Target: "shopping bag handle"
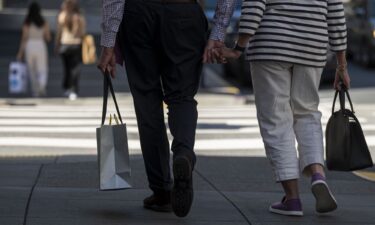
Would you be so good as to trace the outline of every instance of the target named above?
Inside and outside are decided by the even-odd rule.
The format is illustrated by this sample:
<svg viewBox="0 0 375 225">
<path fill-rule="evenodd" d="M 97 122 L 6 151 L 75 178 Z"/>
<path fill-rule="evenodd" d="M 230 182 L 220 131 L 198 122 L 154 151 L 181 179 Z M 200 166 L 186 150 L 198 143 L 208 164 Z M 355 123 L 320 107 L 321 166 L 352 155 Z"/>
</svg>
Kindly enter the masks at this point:
<svg viewBox="0 0 375 225">
<path fill-rule="evenodd" d="M 106 72 L 103 77 L 104 77 L 103 88 L 103 104 L 102 117 L 102 121 L 101 125 L 103 126 L 105 122 L 107 112 L 108 96 L 110 90 L 112 98 L 114 101 L 115 105 L 118 116 L 121 123 L 122 125 L 123 123 L 122 118 L 119 109 L 115 94 L 113 86 L 111 81 L 110 74 L 107 72 Z"/>
<path fill-rule="evenodd" d="M 340 85 L 341 89 L 336 91 L 333 103 L 332 110 L 332 114 L 334 114 L 335 106 L 337 98 L 338 95 L 339 97 L 340 104 L 340 108 L 344 113 L 345 109 L 345 94 L 349 102 L 351 109 L 352 112 L 355 113 L 353 105 L 351 99 L 350 95 L 347 88 L 346 87 L 343 83 L 338 84 Z"/>
</svg>

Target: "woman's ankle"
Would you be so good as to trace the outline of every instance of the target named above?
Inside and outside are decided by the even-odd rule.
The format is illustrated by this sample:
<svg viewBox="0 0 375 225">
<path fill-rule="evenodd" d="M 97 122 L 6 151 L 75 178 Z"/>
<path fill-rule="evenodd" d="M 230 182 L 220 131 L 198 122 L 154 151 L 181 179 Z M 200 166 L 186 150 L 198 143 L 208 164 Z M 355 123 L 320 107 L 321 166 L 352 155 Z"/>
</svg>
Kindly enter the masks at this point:
<svg viewBox="0 0 375 225">
<path fill-rule="evenodd" d="M 324 168 L 321 164 L 313 164 L 309 166 L 310 174 L 312 175 L 316 174 L 320 174 L 321 176 L 325 177 L 325 173 Z"/>
</svg>

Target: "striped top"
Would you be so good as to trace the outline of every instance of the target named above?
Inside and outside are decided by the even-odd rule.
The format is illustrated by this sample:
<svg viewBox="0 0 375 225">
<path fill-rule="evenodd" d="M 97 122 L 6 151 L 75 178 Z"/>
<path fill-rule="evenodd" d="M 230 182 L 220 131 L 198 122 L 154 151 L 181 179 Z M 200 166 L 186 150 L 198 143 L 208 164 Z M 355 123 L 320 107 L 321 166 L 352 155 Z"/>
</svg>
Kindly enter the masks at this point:
<svg viewBox="0 0 375 225">
<path fill-rule="evenodd" d="M 251 38 L 246 55 L 247 60 L 254 61 L 262 61 L 267 60 L 288 62 L 310 66 L 321 67 L 325 67 L 328 43 L 332 51 L 342 51 L 346 50 L 346 40 L 347 32 L 343 5 L 341 0 L 243 0 L 242 13 L 240 21 L 239 33 L 255 35 Z"/>
</svg>

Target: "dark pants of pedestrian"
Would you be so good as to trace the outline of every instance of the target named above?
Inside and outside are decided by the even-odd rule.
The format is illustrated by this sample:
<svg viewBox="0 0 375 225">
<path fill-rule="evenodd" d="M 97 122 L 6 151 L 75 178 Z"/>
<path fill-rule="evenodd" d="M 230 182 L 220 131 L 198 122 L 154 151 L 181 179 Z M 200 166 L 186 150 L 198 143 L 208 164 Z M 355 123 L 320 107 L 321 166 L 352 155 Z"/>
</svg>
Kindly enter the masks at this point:
<svg viewBox="0 0 375 225">
<path fill-rule="evenodd" d="M 173 137 L 171 149 L 175 157 L 182 155 L 189 158 L 194 166 L 196 159 L 194 151 L 195 133 L 197 122 L 197 103 L 194 98 L 199 86 L 200 75 L 202 70 L 202 60 L 207 34 L 207 20 L 199 4 L 195 2 L 187 3 L 168 3 L 156 0 L 126 0 L 124 17 L 119 36 L 121 48 L 124 53 L 125 63 L 129 84 L 134 101 L 140 137 L 142 151 L 150 187 L 155 193 L 169 191 L 172 187 L 172 181 L 170 171 L 170 148 L 164 119 L 163 106 L 163 101 L 168 105 L 168 122 L 170 131 Z"/>
<path fill-rule="evenodd" d="M 76 93 L 78 93 L 78 84 L 81 71 L 82 56 L 81 45 L 62 45 L 61 50 L 62 48 L 61 55 L 64 66 L 64 75 L 63 86 L 64 90 L 68 91 L 72 91 Z"/>
</svg>

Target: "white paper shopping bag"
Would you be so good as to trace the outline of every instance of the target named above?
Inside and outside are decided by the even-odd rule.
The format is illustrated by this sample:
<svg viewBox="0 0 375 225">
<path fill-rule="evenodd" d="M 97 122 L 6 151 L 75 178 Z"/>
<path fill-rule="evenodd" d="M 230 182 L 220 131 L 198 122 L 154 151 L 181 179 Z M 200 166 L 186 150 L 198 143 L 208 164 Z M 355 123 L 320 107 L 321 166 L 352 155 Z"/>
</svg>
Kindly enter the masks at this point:
<svg viewBox="0 0 375 225">
<path fill-rule="evenodd" d="M 122 121 L 121 115 L 118 106 L 113 88 L 110 78 L 106 75 L 104 79 L 104 87 L 103 106 L 102 123 L 101 127 L 97 128 L 96 132 L 97 138 L 98 162 L 99 170 L 100 190 L 111 190 L 131 188 L 130 181 L 131 173 L 126 126 Z M 108 86 L 114 101 L 120 123 L 118 121 L 116 115 L 115 117 L 117 125 L 108 124 L 110 125 L 104 125 L 106 116 L 108 93 Z"/>
</svg>

